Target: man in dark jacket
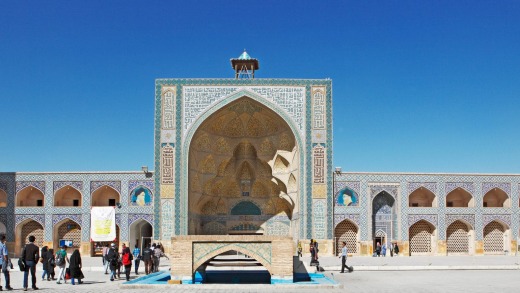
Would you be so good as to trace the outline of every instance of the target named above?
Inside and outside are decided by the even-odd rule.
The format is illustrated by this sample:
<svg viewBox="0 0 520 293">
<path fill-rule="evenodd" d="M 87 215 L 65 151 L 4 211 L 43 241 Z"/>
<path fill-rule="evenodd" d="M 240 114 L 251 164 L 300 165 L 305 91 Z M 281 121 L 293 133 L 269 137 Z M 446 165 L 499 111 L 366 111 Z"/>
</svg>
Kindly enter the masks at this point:
<svg viewBox="0 0 520 293">
<path fill-rule="evenodd" d="M 109 267 L 111 272 L 110 275 L 110 280 L 113 281 L 116 277 L 116 272 L 118 265 L 119 255 L 116 249 L 115 244 L 116 243 L 112 243 L 110 248 L 107 254 L 107 260 L 109 263 Z"/>
<path fill-rule="evenodd" d="M 144 263 L 145 267 L 145 271 L 146 275 L 150 274 L 152 271 L 152 267 L 151 269 L 152 264 L 153 250 L 151 249 L 149 244 L 148 244 L 142 253 L 142 259 Z"/>
<path fill-rule="evenodd" d="M 36 287 L 36 266 L 40 257 L 39 252 L 39 247 L 34 244 L 35 238 L 32 234 L 28 238 L 29 242 L 30 243 L 26 244 L 22 252 L 21 258 L 25 264 L 25 269 L 23 283 L 23 290 L 27 292 L 28 286 L 28 276 L 30 270 L 32 281 L 32 287 L 34 290 L 38 290 L 38 287 Z"/>
</svg>

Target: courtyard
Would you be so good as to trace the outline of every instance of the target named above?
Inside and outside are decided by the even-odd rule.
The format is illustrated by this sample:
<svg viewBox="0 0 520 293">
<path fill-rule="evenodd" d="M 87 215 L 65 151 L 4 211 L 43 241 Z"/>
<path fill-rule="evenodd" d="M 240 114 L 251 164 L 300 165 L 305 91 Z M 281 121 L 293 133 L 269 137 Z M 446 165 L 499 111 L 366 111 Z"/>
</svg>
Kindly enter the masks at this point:
<svg viewBox="0 0 520 293">
<path fill-rule="evenodd" d="M 518 286 L 518 270 L 489 271 L 485 270 L 451 270 L 449 271 L 364 271 L 341 274 L 337 271 L 324 273 L 328 276 L 332 276 L 337 281 L 343 284 L 343 288 L 326 290 L 313 288 L 305 289 L 292 289 L 277 287 L 267 289 L 263 287 L 256 289 L 254 285 L 243 285 L 232 290 L 234 292 L 341 292 L 423 292 L 427 293 L 432 292 L 506 292 Z M 54 282 L 50 282 L 38 280 L 37 285 L 41 291 L 56 292 L 64 292 L 74 290 L 74 292 L 92 292 L 101 293 L 119 291 L 119 286 L 123 281 L 110 282 L 104 272 L 85 272 L 86 278 L 84 284 L 73 286 L 69 283 L 59 285 Z M 196 288 L 179 285 L 153 289 L 156 292 L 230 292 L 230 288 L 220 289 L 223 285 L 200 285 Z M 16 291 L 21 289 L 23 274 L 18 271 L 11 271 L 11 285 Z M 148 289 L 123 289 L 122 292 L 141 292 Z"/>
</svg>

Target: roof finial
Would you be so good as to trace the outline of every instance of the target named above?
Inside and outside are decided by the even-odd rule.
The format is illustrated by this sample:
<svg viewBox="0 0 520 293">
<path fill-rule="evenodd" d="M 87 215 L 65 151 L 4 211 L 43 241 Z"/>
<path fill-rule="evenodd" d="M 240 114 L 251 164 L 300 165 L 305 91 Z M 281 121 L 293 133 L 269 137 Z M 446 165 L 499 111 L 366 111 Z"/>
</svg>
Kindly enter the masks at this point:
<svg viewBox="0 0 520 293">
<path fill-rule="evenodd" d="M 243 53 L 239 57 L 235 59 L 231 59 L 231 64 L 235 72 L 235 78 L 254 78 L 254 72 L 259 69 L 258 59 L 251 58 L 249 54 L 247 53 L 245 47 Z"/>
</svg>

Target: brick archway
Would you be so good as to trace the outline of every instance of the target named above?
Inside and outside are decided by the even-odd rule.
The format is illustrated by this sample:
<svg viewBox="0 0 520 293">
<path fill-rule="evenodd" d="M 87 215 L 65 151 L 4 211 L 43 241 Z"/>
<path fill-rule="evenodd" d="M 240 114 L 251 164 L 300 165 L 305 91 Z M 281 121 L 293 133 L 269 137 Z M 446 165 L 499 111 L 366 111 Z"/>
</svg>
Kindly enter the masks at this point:
<svg viewBox="0 0 520 293">
<path fill-rule="evenodd" d="M 226 252 L 231 251 L 237 251 L 246 255 L 256 260 L 261 263 L 263 267 L 267 269 L 272 276 L 273 274 L 271 266 L 271 263 L 262 256 L 254 252 L 249 250 L 246 245 L 239 245 L 232 243 L 233 244 L 226 245 L 215 250 L 208 254 L 204 255 L 204 257 L 195 262 L 193 266 L 192 273 L 194 273 L 200 266 L 209 261 L 215 257 Z"/>
<path fill-rule="evenodd" d="M 190 235 L 188 236 L 178 236 L 172 238 L 171 268 L 172 280 L 180 280 L 184 283 L 193 283 L 193 273 L 202 265 L 216 256 L 228 251 L 233 250 L 243 253 L 253 258 L 262 264 L 268 271 L 271 275 L 271 281 L 276 280 L 292 280 L 293 276 L 293 256 L 295 247 L 292 237 L 276 236 L 240 235 Z"/>
</svg>

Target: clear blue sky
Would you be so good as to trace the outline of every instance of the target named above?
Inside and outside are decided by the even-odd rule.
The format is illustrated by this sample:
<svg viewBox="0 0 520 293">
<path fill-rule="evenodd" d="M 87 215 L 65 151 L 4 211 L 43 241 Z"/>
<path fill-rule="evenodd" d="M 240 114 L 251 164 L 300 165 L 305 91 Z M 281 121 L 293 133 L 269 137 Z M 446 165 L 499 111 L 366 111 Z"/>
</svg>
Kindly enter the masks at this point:
<svg viewBox="0 0 520 293">
<path fill-rule="evenodd" d="M 139 170 L 142 165 L 153 166 L 154 79 L 159 78 L 220 78 L 234 77 L 228 59 L 240 56 L 244 48 L 262 64 L 257 78 L 332 78 L 334 105 L 334 164 L 348 171 L 520 173 L 520 0 L 490 1 L 164 1 L 0 1 L 0 171 L 72 171 Z"/>
</svg>

